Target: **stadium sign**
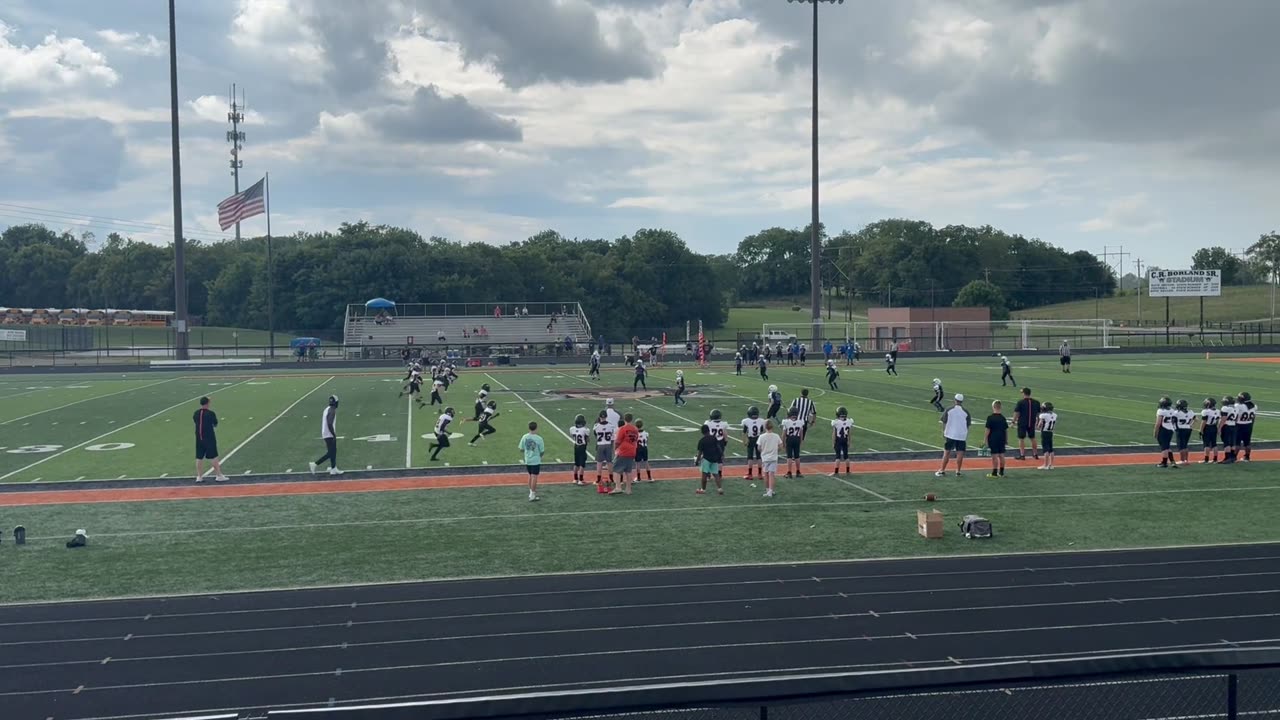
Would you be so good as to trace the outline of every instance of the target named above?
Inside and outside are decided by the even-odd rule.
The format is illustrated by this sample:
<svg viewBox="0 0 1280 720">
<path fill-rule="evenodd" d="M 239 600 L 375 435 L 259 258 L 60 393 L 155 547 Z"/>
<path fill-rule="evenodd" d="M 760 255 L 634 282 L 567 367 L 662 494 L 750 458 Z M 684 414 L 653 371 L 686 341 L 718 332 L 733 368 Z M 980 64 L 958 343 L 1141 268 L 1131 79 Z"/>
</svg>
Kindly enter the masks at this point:
<svg viewBox="0 0 1280 720">
<path fill-rule="evenodd" d="M 0 330 L 0 341 L 26 342 L 27 338 L 27 332 L 24 330 Z"/>
<path fill-rule="evenodd" d="M 1221 295 L 1221 271 L 1217 269 L 1207 269 L 1203 270 L 1151 270 L 1148 279 L 1149 297 L 1202 297 L 1207 296 L 1216 297 Z"/>
</svg>

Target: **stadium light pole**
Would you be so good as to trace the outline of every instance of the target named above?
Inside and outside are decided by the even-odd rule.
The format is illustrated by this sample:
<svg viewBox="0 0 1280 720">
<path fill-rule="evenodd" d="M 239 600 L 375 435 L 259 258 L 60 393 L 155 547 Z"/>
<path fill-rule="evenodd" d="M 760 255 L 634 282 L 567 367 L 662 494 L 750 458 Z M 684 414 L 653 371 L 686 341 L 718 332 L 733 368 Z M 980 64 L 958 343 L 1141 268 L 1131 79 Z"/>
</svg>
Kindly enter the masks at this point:
<svg viewBox="0 0 1280 720">
<path fill-rule="evenodd" d="M 169 61 L 171 104 L 171 138 L 173 194 L 175 321 L 176 328 L 175 343 L 175 358 L 179 360 L 189 360 L 188 311 L 187 292 L 185 276 L 185 242 L 183 237 L 180 152 L 176 44 L 175 0 L 168 1 L 169 38 Z"/>
<path fill-rule="evenodd" d="M 808 3 L 812 5 L 812 63 L 811 67 L 812 81 L 811 152 L 812 167 L 811 190 L 811 297 L 812 347 L 816 349 L 822 343 L 821 294 L 821 243 L 819 225 L 819 134 L 818 119 L 819 115 L 818 96 L 818 8 L 821 3 L 843 4 L 844 0 L 788 0 L 788 2 Z"/>
</svg>

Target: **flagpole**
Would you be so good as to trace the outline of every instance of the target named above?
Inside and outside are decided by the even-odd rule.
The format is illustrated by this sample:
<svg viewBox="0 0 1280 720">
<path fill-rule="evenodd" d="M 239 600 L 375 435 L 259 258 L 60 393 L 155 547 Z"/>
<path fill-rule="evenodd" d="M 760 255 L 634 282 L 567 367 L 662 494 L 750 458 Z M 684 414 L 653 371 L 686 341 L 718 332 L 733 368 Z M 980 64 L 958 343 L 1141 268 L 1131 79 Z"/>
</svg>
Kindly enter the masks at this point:
<svg viewBox="0 0 1280 720">
<path fill-rule="evenodd" d="M 269 172 L 265 174 L 264 198 L 267 227 L 266 247 L 267 251 L 267 291 L 269 344 L 270 348 L 269 353 L 271 358 L 275 358 L 274 319 L 273 263 L 272 258 L 272 238 L 270 212 Z"/>
</svg>

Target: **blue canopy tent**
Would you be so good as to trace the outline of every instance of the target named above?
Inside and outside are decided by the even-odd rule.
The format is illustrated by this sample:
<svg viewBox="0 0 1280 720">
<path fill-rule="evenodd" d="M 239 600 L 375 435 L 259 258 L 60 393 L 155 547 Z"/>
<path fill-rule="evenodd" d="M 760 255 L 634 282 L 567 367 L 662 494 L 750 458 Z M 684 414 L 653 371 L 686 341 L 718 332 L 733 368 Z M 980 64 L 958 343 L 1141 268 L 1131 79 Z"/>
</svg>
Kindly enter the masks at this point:
<svg viewBox="0 0 1280 720">
<path fill-rule="evenodd" d="M 311 337 L 297 337 L 290 340 L 290 349 L 317 347 L 321 346 L 321 341 L 319 338 Z"/>
<path fill-rule="evenodd" d="M 394 309 L 397 305 L 392 301 L 382 298 L 375 298 L 365 302 L 365 307 L 368 309 Z"/>
</svg>

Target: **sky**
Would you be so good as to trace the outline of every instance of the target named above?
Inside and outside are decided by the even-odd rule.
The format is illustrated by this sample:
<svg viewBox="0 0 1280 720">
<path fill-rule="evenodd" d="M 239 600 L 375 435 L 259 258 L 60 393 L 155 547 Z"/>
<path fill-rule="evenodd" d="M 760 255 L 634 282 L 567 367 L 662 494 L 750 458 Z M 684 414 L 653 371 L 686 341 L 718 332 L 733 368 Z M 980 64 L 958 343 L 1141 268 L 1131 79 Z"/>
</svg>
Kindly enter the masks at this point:
<svg viewBox="0 0 1280 720">
<path fill-rule="evenodd" d="M 811 5 L 765 0 L 177 0 L 184 227 L 189 238 L 230 238 L 216 226 L 216 203 L 232 193 L 226 115 L 231 83 L 244 87 L 248 109 L 242 188 L 270 171 L 273 233 L 333 230 L 343 221 L 365 220 L 463 241 L 506 243 L 552 228 L 569 237 L 618 237 L 649 226 L 675 230 L 698 252 L 731 253 L 743 237 L 770 226 L 804 227 L 810 219 Z M 1076 250 L 1120 249 L 1159 267 L 1187 266 L 1195 249 L 1216 244 L 1238 251 L 1280 225 L 1275 210 L 1280 181 L 1280 55 L 1273 48 L 1280 7 L 1274 0 L 967 0 L 853 0 L 819 6 L 821 219 L 832 233 L 891 217 L 995 227 Z M 103 237 L 112 230 L 158 244 L 173 238 L 167 15 L 155 0 L 7 0 L 0 9 L 0 163 L 0 225 L 34 221 Z M 244 223 L 248 236 L 265 232 L 263 217 Z"/>
</svg>

